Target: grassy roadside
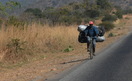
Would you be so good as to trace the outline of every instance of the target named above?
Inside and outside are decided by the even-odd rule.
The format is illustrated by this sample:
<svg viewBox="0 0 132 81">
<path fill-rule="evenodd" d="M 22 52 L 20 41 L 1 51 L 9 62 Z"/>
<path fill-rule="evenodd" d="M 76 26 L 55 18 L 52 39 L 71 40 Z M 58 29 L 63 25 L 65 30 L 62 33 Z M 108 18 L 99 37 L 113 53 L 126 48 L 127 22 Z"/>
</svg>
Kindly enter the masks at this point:
<svg viewBox="0 0 132 81">
<path fill-rule="evenodd" d="M 47 25 L 41 26 L 43 25 L 34 24 L 33 25 L 22 27 L 13 27 L 13 26 L 5 28 L 4 25 L 2 28 L 1 26 L 0 35 L 0 57 L 1 67 L 4 63 L 15 64 L 16 67 L 16 64 L 20 65 L 26 62 L 26 61 L 28 62 L 40 59 L 47 58 L 49 55 L 50 57 L 49 53 L 55 55 L 57 55 L 57 53 L 70 52 L 70 51 L 77 52 L 77 53 L 81 51 L 82 52 L 84 52 L 86 48 L 86 46 L 85 44 L 81 44 L 77 42 L 79 32 L 77 30 L 77 26 L 61 26 L 51 27 Z M 121 20 L 118 20 L 114 23 L 116 24 L 116 28 L 106 33 L 105 36 L 107 41 L 109 40 L 108 37 L 113 37 L 122 35 L 124 33 L 120 33 L 121 32 L 125 31 L 121 29 L 124 27 L 129 19 L 126 16 L 125 18 Z M 114 31 L 114 30 L 118 30 L 118 31 Z M 100 47 L 100 42 L 99 45 Z M 124 22 L 125 21 L 127 22 Z M 118 32 L 119 31 L 119 34 Z M 98 48 L 98 45 L 97 46 Z"/>
<path fill-rule="evenodd" d="M 38 52 L 38 54 L 45 53 L 53 53 L 64 52 L 70 51 L 67 49 L 72 48 L 77 48 L 79 46 L 77 40 L 78 32 L 76 26 L 71 26 L 67 27 L 61 26 L 55 27 L 43 26 L 34 24 L 34 25 L 27 27 L 22 28 L 10 27 L 5 30 L 3 26 L 0 32 L 0 60 L 3 61 L 13 61 L 14 59 L 14 62 L 17 61 L 22 58 L 22 59 L 29 60 L 27 59 L 31 56 L 29 55 L 35 55 L 36 57 Z"/>
<path fill-rule="evenodd" d="M 35 24 L 33 29 L 32 27 L 30 28 L 25 30 L 25 34 L 23 31 L 24 30 L 19 30 L 18 34 L 15 30 L 13 37 L 18 37 L 23 41 L 30 41 L 30 43 L 26 45 L 32 46 L 33 45 L 38 45 L 37 48 L 39 47 L 41 49 L 35 49 L 37 50 L 32 49 L 32 51 L 35 53 L 31 55 L 33 57 L 29 58 L 30 56 L 25 56 L 24 58 L 28 58 L 29 62 L 31 62 L 27 64 L 27 62 L 22 61 L 21 63 L 15 64 L 15 60 L 14 63 L 14 67 L 13 65 L 9 66 L 3 66 L 3 68 L 0 68 L 1 69 L 0 76 L 4 76 L 5 77 L 0 77 L 1 79 L 1 81 L 9 80 L 14 81 L 28 81 L 36 77 L 37 76 L 41 76 L 45 79 L 50 76 L 52 76 L 66 69 L 83 61 L 83 59 L 87 58 L 88 56 L 86 53 L 86 46 L 87 45 L 78 43 L 77 38 L 78 35 L 77 26 L 65 27 L 49 28 L 49 26 L 46 31 L 46 29 L 46 27 L 40 27 L 40 31 L 38 28 L 37 30 Z M 128 19 L 124 19 L 117 23 L 117 24 L 116 28 L 110 31 L 105 34 L 106 40 L 105 42 L 97 44 L 97 51 L 98 51 L 112 43 L 116 40 L 123 36 L 123 35 L 127 34 L 129 29 L 126 27 L 125 26 L 130 23 Z M 51 48 L 59 49 L 56 51 L 51 51 L 46 49 L 47 44 L 44 43 L 48 41 L 46 40 L 50 41 L 51 44 L 55 44 Z M 75 50 L 68 52 L 64 52 L 65 49 L 69 48 L 70 45 Z M 5 45 L 10 42 L 4 39 L 3 44 L 1 43 L 5 49 L 4 45 L 4 42 L 7 42 Z M 37 38 L 33 36 L 37 34 L 33 33 L 35 32 L 39 33 L 37 37 Z M 21 34 L 20 36 L 19 32 L 23 32 L 22 36 Z M 10 36 L 11 34 L 12 33 L 5 35 L 6 36 Z M 111 32 L 114 35 L 109 36 Z M 62 43 L 61 45 L 60 40 L 64 43 L 63 45 Z M 44 39 L 45 33 L 47 37 L 45 38 Z M 59 36 L 59 38 L 61 39 L 57 40 Z M 47 51 L 42 51 L 44 49 Z M 5 68 L 9 68 L 10 69 L 5 69 Z M 56 43 L 60 43 L 60 44 L 56 44 Z M 10 32 L 5 32 L 7 33 L 9 33 Z M 67 33 L 64 32 L 67 31 Z M 30 39 L 27 38 L 30 37 Z M 30 50 L 32 48 L 31 46 Z M 43 46 L 40 45 L 45 45 Z M 50 51 L 49 53 L 47 52 Z M 15 67 L 20 67 L 18 68 Z M 125 20 L 125 24 L 124 22 Z M 48 35 L 47 33 L 48 31 Z M 58 47 L 56 46 L 58 45 Z M 2 53 L 4 53 L 3 51 Z M 49 46 L 49 43 L 48 44 Z"/>
</svg>

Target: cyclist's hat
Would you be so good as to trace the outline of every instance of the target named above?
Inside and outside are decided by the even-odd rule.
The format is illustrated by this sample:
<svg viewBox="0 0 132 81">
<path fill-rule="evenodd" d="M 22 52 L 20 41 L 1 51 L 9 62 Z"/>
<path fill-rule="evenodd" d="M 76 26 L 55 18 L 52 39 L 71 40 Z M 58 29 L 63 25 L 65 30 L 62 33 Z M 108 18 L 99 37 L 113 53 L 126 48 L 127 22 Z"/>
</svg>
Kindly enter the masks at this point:
<svg viewBox="0 0 132 81">
<path fill-rule="evenodd" d="M 89 24 L 93 25 L 95 23 L 93 21 L 89 21 Z"/>
</svg>

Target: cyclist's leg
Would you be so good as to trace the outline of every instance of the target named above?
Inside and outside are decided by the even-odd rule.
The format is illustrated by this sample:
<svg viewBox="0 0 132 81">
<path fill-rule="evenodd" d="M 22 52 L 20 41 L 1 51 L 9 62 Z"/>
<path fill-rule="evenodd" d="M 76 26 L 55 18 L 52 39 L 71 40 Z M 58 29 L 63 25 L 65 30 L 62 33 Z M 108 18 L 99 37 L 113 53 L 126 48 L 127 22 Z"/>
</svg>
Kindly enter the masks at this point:
<svg viewBox="0 0 132 81">
<path fill-rule="evenodd" d="M 95 51 L 96 45 L 96 39 L 93 39 L 93 55 L 95 55 Z"/>
<path fill-rule="evenodd" d="M 89 52 L 89 49 L 90 37 L 87 36 L 87 52 Z"/>
<path fill-rule="evenodd" d="M 89 52 L 89 43 L 87 43 L 87 52 Z"/>
</svg>

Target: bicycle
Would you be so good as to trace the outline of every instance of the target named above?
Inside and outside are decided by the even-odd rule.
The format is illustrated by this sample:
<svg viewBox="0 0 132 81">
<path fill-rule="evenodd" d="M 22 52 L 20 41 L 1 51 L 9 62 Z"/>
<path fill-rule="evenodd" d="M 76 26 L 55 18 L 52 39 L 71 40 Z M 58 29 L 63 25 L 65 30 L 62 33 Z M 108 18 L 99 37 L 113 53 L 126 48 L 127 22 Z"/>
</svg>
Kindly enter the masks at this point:
<svg viewBox="0 0 132 81">
<path fill-rule="evenodd" d="M 89 51 L 90 59 L 93 59 L 93 57 L 95 49 L 93 41 L 94 38 L 92 37 L 87 36 L 91 39 L 90 40 L 88 44 L 87 42 L 87 51 Z"/>
</svg>

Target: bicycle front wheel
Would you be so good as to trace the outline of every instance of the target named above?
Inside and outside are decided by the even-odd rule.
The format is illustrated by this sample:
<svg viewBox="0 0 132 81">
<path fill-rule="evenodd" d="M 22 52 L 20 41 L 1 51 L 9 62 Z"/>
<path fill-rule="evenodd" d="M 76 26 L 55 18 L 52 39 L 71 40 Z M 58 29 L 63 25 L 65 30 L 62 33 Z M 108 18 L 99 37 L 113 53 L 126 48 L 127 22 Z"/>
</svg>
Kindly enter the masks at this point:
<svg viewBox="0 0 132 81">
<path fill-rule="evenodd" d="M 94 54 L 93 44 L 91 40 L 89 47 L 89 51 L 90 59 L 93 59 L 93 52 Z"/>
</svg>

